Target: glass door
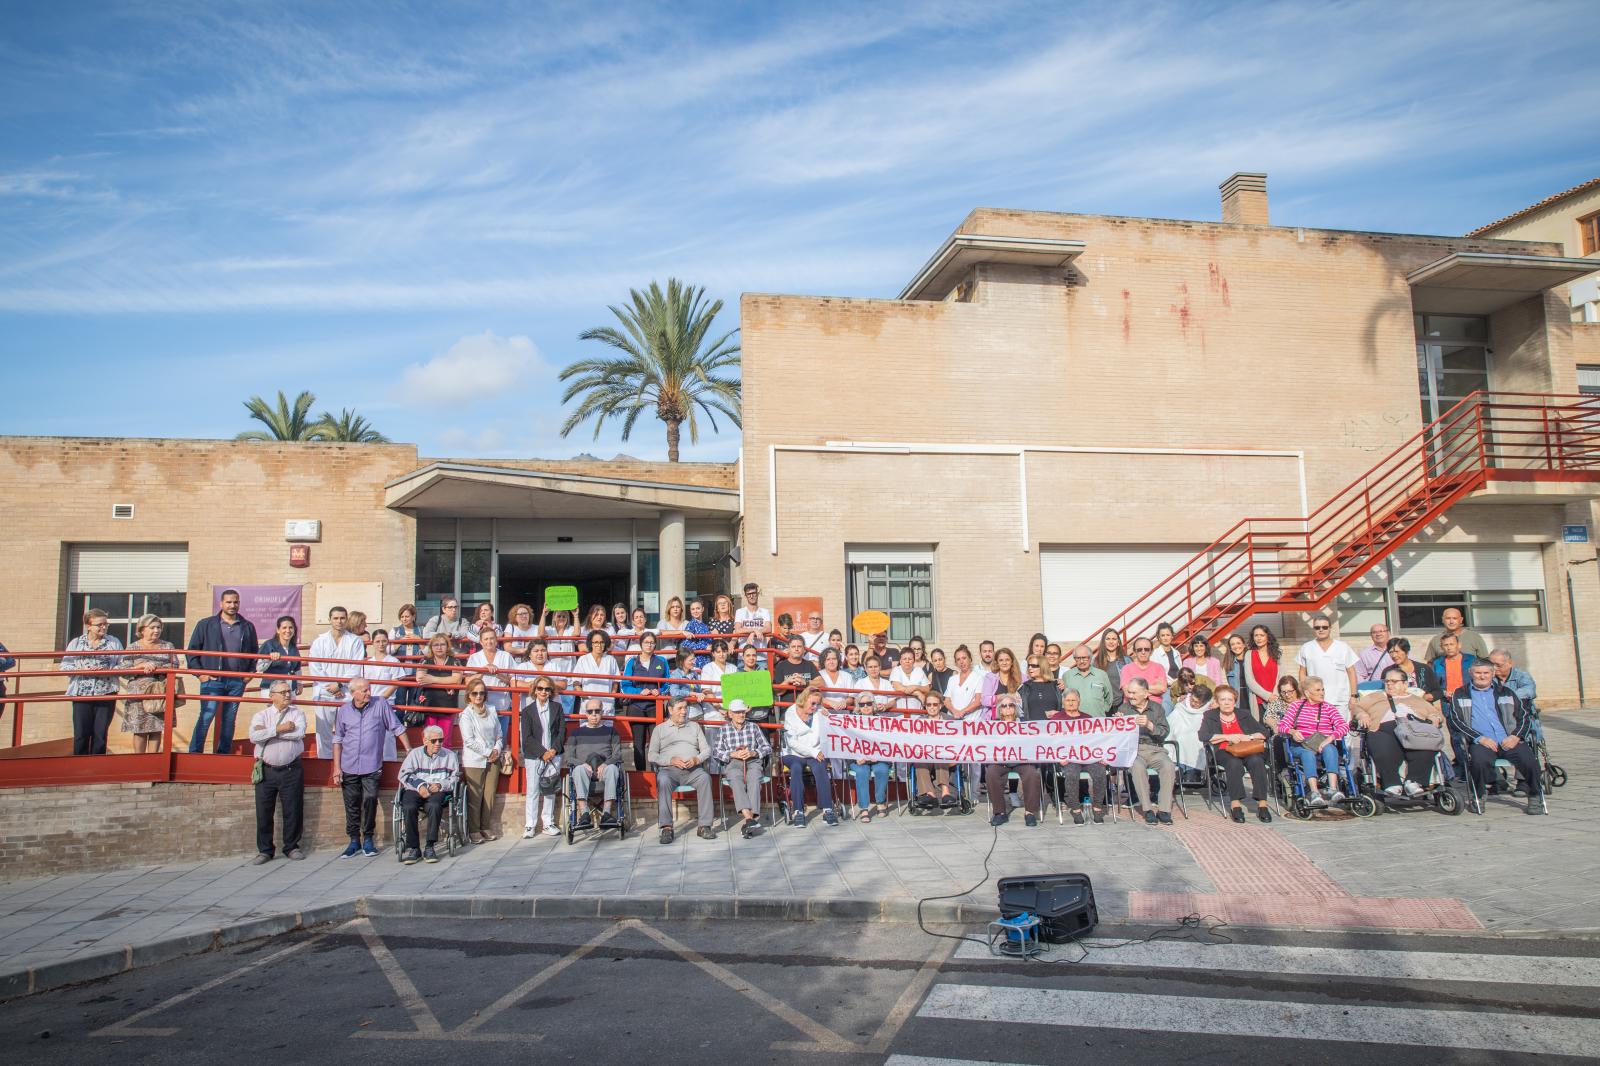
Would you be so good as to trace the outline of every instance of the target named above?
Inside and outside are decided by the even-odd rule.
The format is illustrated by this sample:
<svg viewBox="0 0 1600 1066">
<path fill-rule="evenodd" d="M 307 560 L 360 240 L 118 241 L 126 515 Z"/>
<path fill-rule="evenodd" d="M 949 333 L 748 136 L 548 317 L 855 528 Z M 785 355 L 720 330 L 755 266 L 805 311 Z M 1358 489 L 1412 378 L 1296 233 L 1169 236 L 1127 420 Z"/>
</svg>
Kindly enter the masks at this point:
<svg viewBox="0 0 1600 1066">
<path fill-rule="evenodd" d="M 1487 391 L 1489 387 L 1488 322 L 1480 316 L 1415 315 L 1420 412 L 1424 424 L 1436 421 L 1463 399 L 1476 391 Z M 1466 418 L 1431 441 L 1436 474 L 1461 471 L 1476 443 L 1470 439 L 1477 429 L 1472 420 Z"/>
</svg>

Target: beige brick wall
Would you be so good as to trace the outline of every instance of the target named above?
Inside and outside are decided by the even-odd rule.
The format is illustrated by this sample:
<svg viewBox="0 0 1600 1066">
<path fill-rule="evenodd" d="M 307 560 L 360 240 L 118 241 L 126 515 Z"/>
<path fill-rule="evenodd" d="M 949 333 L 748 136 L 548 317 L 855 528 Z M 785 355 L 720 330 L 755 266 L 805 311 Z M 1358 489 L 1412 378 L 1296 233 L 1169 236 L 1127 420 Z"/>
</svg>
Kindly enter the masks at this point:
<svg viewBox="0 0 1600 1066">
<path fill-rule="evenodd" d="M 8 511 L 9 549 L 0 563 L 0 586 L 14 606 L 0 636 L 10 649 L 36 651 L 60 647 L 64 636 L 80 632 L 78 621 L 65 619 L 68 546 L 74 543 L 185 542 L 189 550 L 188 626 L 210 611 L 212 584 L 305 584 L 304 625 L 312 627 L 315 582 L 382 582 L 385 610 L 391 612 L 412 596 L 415 560 L 413 521 L 383 506 L 383 484 L 417 467 L 415 449 L 409 445 L 285 444 L 259 442 L 0 437 L 0 495 L 13 502 Z M 282 527 L 288 518 L 321 519 L 322 542 L 311 545 L 311 566 L 291 569 Z M 71 734 L 66 708 L 34 704 L 28 710 L 28 740 Z M 112 520 L 113 503 L 133 503 L 133 520 Z M 40 682 L 28 681 L 23 691 L 40 691 Z"/>
<path fill-rule="evenodd" d="M 0 824 L 13 828 L 0 837 L 0 881 L 236 856 L 243 859 L 255 854 L 254 786 L 163 783 L 0 789 Z M 306 789 L 303 847 L 309 850 L 343 849 L 346 841 L 341 793 L 334 789 Z M 502 793 L 498 801 L 503 833 L 521 833 L 522 796 Z M 379 847 L 393 847 L 390 816 L 393 793 L 380 793 L 377 826 Z M 275 844 L 281 844 L 281 821 L 276 825 Z"/>
<path fill-rule="evenodd" d="M 961 232 L 1080 239 L 1088 248 L 1069 271 L 980 264 L 952 300 L 920 302 L 751 294 L 743 299 L 745 572 L 773 595 L 823 595 L 830 625 L 845 625 L 844 549 L 847 544 L 936 543 L 936 605 L 940 644 L 981 638 L 1022 643 L 1041 621 L 1038 549 L 1053 544 L 1205 544 L 1245 515 L 1301 515 L 1299 466 L 1293 457 L 1201 455 L 1203 451 L 1301 451 L 1310 505 L 1315 508 L 1420 428 L 1409 272 L 1451 252 L 1473 250 L 1555 255 L 1549 244 L 985 210 L 965 219 Z M 1490 323 L 1509 350 L 1496 354 L 1508 387 L 1544 391 L 1566 381 L 1572 343 L 1558 293 L 1514 305 Z M 1030 454 L 1027 469 L 1029 544 L 1021 544 L 1019 469 L 1016 456 L 769 452 L 769 446 L 844 442 L 961 446 L 1007 444 L 1108 449 L 1107 453 Z M 1559 508 L 1512 508 L 1499 536 L 1559 537 Z M 771 552 L 770 465 L 776 476 L 777 554 Z M 1564 679 L 1552 649 L 1550 686 L 1570 688 L 1570 650 Z M 1115 452 L 1115 448 L 1176 450 L 1159 456 Z M 1555 573 L 1548 587 L 1552 606 L 1564 585 Z M 1570 630 L 1539 640 L 1554 649 Z"/>
</svg>

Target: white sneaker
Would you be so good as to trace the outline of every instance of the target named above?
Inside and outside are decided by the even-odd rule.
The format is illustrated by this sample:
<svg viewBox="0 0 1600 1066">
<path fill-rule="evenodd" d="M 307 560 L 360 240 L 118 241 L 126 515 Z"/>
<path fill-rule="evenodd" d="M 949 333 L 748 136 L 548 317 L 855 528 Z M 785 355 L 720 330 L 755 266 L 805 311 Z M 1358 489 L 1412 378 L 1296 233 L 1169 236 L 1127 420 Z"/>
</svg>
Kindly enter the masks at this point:
<svg viewBox="0 0 1600 1066">
<path fill-rule="evenodd" d="M 561 830 L 554 826 L 547 825 L 543 830 L 543 835 L 553 837 L 561 835 Z"/>
<path fill-rule="evenodd" d="M 522 835 L 522 839 L 526 840 L 535 838 L 536 834 L 536 830 L 534 826 L 526 826 Z"/>
<path fill-rule="evenodd" d="M 1306 794 L 1306 801 L 1309 806 L 1316 807 L 1326 806 L 1325 802 L 1319 791 L 1315 788 L 1309 788 Z"/>
<path fill-rule="evenodd" d="M 1413 797 L 1421 795 L 1426 790 L 1419 783 L 1407 779 L 1404 783 L 1404 789 L 1407 795 Z"/>
<path fill-rule="evenodd" d="M 1346 797 L 1342 791 L 1336 790 L 1331 793 L 1328 799 L 1329 805 L 1335 805 L 1344 802 Z"/>
<path fill-rule="evenodd" d="M 1402 786 L 1398 785 L 1385 787 L 1384 792 L 1387 794 L 1396 797 L 1401 797 L 1403 794 Z"/>
</svg>

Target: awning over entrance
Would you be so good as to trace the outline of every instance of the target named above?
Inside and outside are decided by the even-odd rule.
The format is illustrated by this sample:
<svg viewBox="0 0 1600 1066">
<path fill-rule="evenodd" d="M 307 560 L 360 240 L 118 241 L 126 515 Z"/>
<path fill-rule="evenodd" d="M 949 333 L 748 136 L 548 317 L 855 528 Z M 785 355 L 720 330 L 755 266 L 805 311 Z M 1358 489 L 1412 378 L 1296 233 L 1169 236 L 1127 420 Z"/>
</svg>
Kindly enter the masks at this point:
<svg viewBox="0 0 1600 1066">
<path fill-rule="evenodd" d="M 1487 315 L 1558 285 L 1564 284 L 1600 269 L 1600 260 L 1577 258 L 1457 251 L 1409 273 L 1408 280 L 1413 289 L 1413 303 L 1417 311 L 1434 313 Z"/>
<path fill-rule="evenodd" d="M 415 515 L 504 518 L 555 514 L 570 518 L 626 518 L 655 516 L 664 511 L 675 511 L 689 517 L 734 517 L 738 512 L 737 489 L 652 482 L 598 476 L 441 462 L 424 467 L 385 485 L 385 506 Z"/>
</svg>

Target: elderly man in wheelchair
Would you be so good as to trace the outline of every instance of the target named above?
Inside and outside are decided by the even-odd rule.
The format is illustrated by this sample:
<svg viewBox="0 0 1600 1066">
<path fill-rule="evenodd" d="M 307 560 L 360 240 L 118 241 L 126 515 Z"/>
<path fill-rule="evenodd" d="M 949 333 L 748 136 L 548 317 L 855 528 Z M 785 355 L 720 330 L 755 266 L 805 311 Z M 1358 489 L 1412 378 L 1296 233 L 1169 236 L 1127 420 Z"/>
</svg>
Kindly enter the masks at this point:
<svg viewBox="0 0 1600 1066">
<path fill-rule="evenodd" d="M 409 752 L 399 772 L 400 791 L 399 800 L 404 832 L 404 844 L 400 861 L 410 866 L 420 860 L 430 863 L 439 861 L 435 849 L 445 808 L 460 780 L 460 764 L 456 753 L 443 745 L 443 729 L 436 725 L 428 725 L 424 731 L 424 744 Z M 419 814 L 426 809 L 427 823 L 425 847 L 419 851 Z"/>
<path fill-rule="evenodd" d="M 567 734 L 566 753 L 569 763 L 573 798 L 576 803 L 575 819 L 578 825 L 591 824 L 596 828 L 619 828 L 620 819 L 617 808 L 622 779 L 623 745 L 613 724 L 605 719 L 602 702 L 598 699 L 586 699 L 583 706 L 584 722 Z M 591 794 L 597 781 L 600 786 L 602 807 L 597 814 L 590 809 Z"/>
<path fill-rule="evenodd" d="M 1532 745 L 1533 719 L 1527 704 L 1514 691 L 1497 680 L 1493 664 L 1487 659 L 1479 659 L 1469 667 L 1470 682 L 1457 689 L 1445 705 L 1450 728 L 1464 741 L 1468 757 L 1468 776 L 1474 808 L 1481 815 L 1491 779 L 1497 774 L 1497 762 L 1504 760 L 1526 782 L 1528 815 L 1546 814 L 1542 774 Z"/>
</svg>

